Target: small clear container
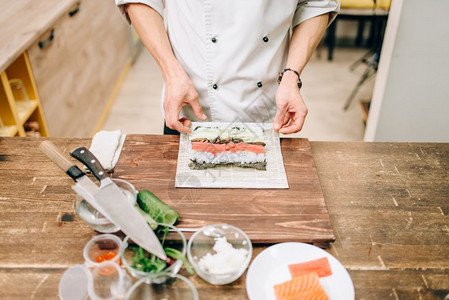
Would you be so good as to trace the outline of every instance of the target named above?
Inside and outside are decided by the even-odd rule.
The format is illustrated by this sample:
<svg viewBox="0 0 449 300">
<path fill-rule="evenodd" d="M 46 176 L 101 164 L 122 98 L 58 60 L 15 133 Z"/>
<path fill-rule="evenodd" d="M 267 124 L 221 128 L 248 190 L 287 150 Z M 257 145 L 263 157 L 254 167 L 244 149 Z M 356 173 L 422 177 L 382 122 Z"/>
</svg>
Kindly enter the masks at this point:
<svg viewBox="0 0 449 300">
<path fill-rule="evenodd" d="M 101 263 L 92 270 L 91 279 L 88 284 L 88 294 L 92 300 L 109 300 L 122 299 L 132 284 L 131 278 L 127 275 L 125 270 L 120 268 L 120 266 L 114 262 L 110 261 L 106 261 Z"/>
<path fill-rule="evenodd" d="M 78 195 L 76 195 L 74 203 L 74 208 L 77 214 L 93 229 L 99 232 L 104 233 L 113 233 L 119 231 L 121 228 L 113 223 L 94 208 L 88 202 Z M 112 180 L 122 191 L 132 205 L 135 205 L 137 197 L 138 192 L 132 184 L 127 181 L 120 179 L 112 178 Z"/>
<path fill-rule="evenodd" d="M 157 276 L 165 278 L 162 283 L 155 283 L 154 281 L 147 278 L 143 278 L 136 282 L 127 292 L 125 298 L 127 300 L 142 300 L 146 299 L 159 300 L 176 300 L 180 299 L 185 300 L 199 300 L 198 292 L 192 282 L 185 277 L 178 274 L 161 273 Z"/>
<path fill-rule="evenodd" d="M 245 232 L 234 226 L 226 224 L 215 224 L 213 225 L 208 225 L 196 231 L 189 240 L 187 248 L 187 256 L 195 271 L 200 277 L 211 284 L 222 285 L 230 283 L 238 279 L 245 271 L 251 259 L 253 247 L 251 241 Z"/>
<path fill-rule="evenodd" d="M 120 253 L 123 246 L 121 239 L 115 235 L 111 234 L 102 234 L 92 238 L 85 246 L 83 251 L 83 255 L 85 260 L 85 264 L 89 267 L 96 267 L 100 265 L 103 261 L 110 261 L 120 265 Z"/>
<path fill-rule="evenodd" d="M 75 265 L 67 269 L 60 278 L 58 292 L 59 290 L 59 299 L 64 300 L 86 300 L 88 297 L 88 285 L 91 284 L 92 278 L 91 274 L 86 265 L 82 264 L 80 265 Z"/>
<path fill-rule="evenodd" d="M 128 236 L 123 240 L 122 249 L 120 255 L 121 262 L 132 276 L 139 279 L 144 278 L 149 282 L 161 283 L 169 278 L 167 277 L 161 276 L 161 273 L 166 274 L 177 274 L 184 263 L 180 260 L 176 260 L 169 266 L 158 272 L 152 271 L 144 271 L 137 269 L 134 260 L 138 246 L 130 241 Z M 175 227 L 167 224 L 158 224 L 158 228 L 155 232 L 161 242 L 164 248 L 169 247 L 178 250 L 185 258 L 186 252 L 186 239 L 183 233 Z M 168 234 L 164 237 L 165 233 L 163 229 L 168 228 Z M 143 249 L 142 251 L 148 258 L 149 253 Z"/>
<path fill-rule="evenodd" d="M 122 299 L 131 286 L 132 284 L 131 278 L 127 275 L 125 270 L 115 263 L 110 261 L 105 261 L 95 267 L 92 271 L 87 268 L 86 265 L 76 265 L 71 267 L 65 271 L 59 282 L 59 298 L 62 300 L 84 300 L 88 299 L 95 300 L 111 300 Z"/>
</svg>

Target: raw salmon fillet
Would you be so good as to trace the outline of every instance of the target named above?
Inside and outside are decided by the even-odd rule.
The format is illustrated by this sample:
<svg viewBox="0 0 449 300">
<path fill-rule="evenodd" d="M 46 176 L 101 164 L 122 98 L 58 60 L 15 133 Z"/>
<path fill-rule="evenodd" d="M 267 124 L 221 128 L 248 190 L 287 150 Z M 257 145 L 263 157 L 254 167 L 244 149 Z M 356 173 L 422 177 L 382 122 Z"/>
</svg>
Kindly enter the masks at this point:
<svg viewBox="0 0 449 300">
<path fill-rule="evenodd" d="M 289 270 L 292 278 L 304 275 L 312 272 L 316 272 L 319 277 L 324 277 L 332 275 L 331 268 L 327 257 L 324 257 L 316 259 L 301 263 L 293 264 L 288 265 Z"/>
<path fill-rule="evenodd" d="M 280 284 L 274 285 L 275 295 L 277 300 L 327 300 L 329 299 L 327 295 L 321 285 L 317 273 L 313 272 L 302 276 L 296 277 L 295 276 L 292 280 L 284 282 Z"/>
</svg>

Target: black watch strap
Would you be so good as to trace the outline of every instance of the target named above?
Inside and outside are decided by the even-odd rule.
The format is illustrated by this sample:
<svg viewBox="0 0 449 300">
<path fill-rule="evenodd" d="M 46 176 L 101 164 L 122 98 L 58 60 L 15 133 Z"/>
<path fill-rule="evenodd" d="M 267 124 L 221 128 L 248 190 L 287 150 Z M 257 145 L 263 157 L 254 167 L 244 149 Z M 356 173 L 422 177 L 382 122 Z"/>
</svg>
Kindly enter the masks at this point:
<svg viewBox="0 0 449 300">
<path fill-rule="evenodd" d="M 302 82 L 300 78 L 300 74 L 295 70 L 290 68 L 286 68 L 281 72 L 279 74 L 278 79 L 278 83 L 279 85 L 281 81 L 284 73 L 288 71 L 294 72 L 298 77 L 298 87 L 300 90 L 302 86 Z"/>
</svg>

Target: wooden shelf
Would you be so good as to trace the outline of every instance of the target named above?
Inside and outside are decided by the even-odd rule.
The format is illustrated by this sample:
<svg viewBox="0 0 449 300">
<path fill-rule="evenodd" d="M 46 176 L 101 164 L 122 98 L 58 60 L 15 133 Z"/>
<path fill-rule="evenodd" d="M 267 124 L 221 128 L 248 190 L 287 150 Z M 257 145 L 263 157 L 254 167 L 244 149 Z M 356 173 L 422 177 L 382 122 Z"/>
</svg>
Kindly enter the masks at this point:
<svg viewBox="0 0 449 300">
<path fill-rule="evenodd" d="M 0 136 L 7 137 L 13 137 L 17 134 L 18 130 L 17 126 L 13 125 L 9 125 L 9 126 L 0 127 Z"/>
<path fill-rule="evenodd" d="M 38 106 L 38 102 L 35 100 L 32 100 L 28 101 L 17 101 L 16 104 L 19 121 L 20 123 L 18 124 L 22 125 L 26 122 L 36 109 Z"/>
<path fill-rule="evenodd" d="M 20 57 L 13 62 L 5 71 L 0 74 L 0 117 L 2 118 L 4 127 L 0 128 L 0 136 L 28 136 L 23 125 L 28 121 L 34 121 L 38 123 L 36 127 L 40 136 L 48 136 L 48 132 L 40 101 L 38 95 L 31 68 L 26 53 L 23 53 Z M 20 88 L 11 88 L 13 80 Z"/>
</svg>

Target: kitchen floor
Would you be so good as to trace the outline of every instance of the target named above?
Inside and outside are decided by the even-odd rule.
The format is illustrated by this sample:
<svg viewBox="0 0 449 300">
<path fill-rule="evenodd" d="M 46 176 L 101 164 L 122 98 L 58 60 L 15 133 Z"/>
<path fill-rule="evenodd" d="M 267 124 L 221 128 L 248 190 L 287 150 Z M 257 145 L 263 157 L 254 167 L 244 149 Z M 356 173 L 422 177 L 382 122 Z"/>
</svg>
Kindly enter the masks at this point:
<svg viewBox="0 0 449 300">
<path fill-rule="evenodd" d="M 371 97 L 375 75 L 367 80 L 356 95 L 348 109 L 344 112 L 343 107 L 352 90 L 360 79 L 367 66 L 362 63 L 352 72 L 349 67 L 366 53 L 367 49 L 357 48 L 335 48 L 333 61 L 327 61 L 327 47 L 317 50 L 305 69 L 301 77 L 303 82 L 302 94 L 309 109 L 309 113 L 302 131 L 289 137 L 303 137 L 313 141 L 359 141 L 363 140 L 364 131 L 363 114 L 360 103 L 361 100 L 368 101 Z M 163 134 L 163 120 L 160 101 L 163 81 L 156 63 L 146 50 L 142 50 L 126 77 L 104 124 L 102 130 L 120 130 L 124 133 L 131 134 Z"/>
</svg>

